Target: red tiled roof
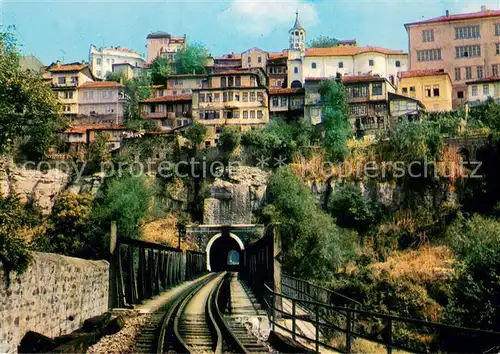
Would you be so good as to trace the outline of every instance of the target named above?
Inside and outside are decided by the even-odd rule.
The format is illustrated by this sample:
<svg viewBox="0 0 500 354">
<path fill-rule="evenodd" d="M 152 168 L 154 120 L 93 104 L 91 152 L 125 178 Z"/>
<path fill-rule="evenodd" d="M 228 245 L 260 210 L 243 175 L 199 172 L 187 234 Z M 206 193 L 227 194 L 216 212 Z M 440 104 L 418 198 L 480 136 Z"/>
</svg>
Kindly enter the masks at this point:
<svg viewBox="0 0 500 354">
<path fill-rule="evenodd" d="M 191 101 L 192 99 L 192 95 L 188 94 L 184 94 L 186 95 L 170 95 L 157 97 L 145 100 L 140 101 L 140 103 L 159 103 L 165 102 L 186 101 Z"/>
<path fill-rule="evenodd" d="M 484 78 L 482 79 L 478 79 L 473 81 L 469 81 L 465 83 L 467 84 L 486 83 L 496 82 L 500 82 L 500 76 L 493 76 L 491 77 Z"/>
<path fill-rule="evenodd" d="M 241 60 L 241 54 L 236 54 L 232 53 L 234 54 L 227 54 L 220 57 L 213 58 L 216 60 Z"/>
<path fill-rule="evenodd" d="M 289 51 L 285 50 L 281 52 L 270 52 L 269 55 L 269 60 L 277 59 L 288 58 L 288 52 Z"/>
<path fill-rule="evenodd" d="M 406 28 L 410 26 L 416 25 L 436 23 L 440 22 L 444 22 L 464 20 L 483 18 L 500 16 L 500 10 L 486 10 L 482 11 L 473 13 L 458 14 L 438 17 L 427 20 L 410 23 L 405 24 Z"/>
<path fill-rule="evenodd" d="M 97 124 L 79 124 L 71 126 L 69 128 L 65 130 L 65 133 L 82 134 L 86 133 L 87 130 L 129 130 L 128 128 L 122 125 Z"/>
<path fill-rule="evenodd" d="M 385 81 L 386 79 L 382 77 L 376 76 L 366 75 L 362 75 L 364 76 L 343 76 L 342 78 L 342 82 L 347 83 L 366 82 L 372 82 Z"/>
<path fill-rule="evenodd" d="M 442 69 L 424 69 L 422 70 L 415 70 L 405 71 L 401 72 L 398 74 L 399 78 L 423 77 L 428 76 L 445 75 L 449 75 Z"/>
<path fill-rule="evenodd" d="M 321 56 L 350 56 L 365 53 L 373 52 L 382 54 L 387 55 L 403 55 L 408 54 L 401 50 L 397 51 L 384 48 L 371 46 L 361 47 L 339 47 L 319 48 L 310 48 L 306 49 L 305 55 L 310 57 Z"/>
<path fill-rule="evenodd" d="M 88 66 L 85 64 L 61 64 L 59 65 L 54 65 L 47 68 L 47 71 L 56 72 L 76 72 L 80 71 L 86 67 Z"/>
<path fill-rule="evenodd" d="M 302 91 L 303 93 L 303 89 L 299 88 L 276 88 L 274 89 L 270 89 L 269 92 L 270 95 L 287 94 L 294 94 L 299 93 Z"/>
<path fill-rule="evenodd" d="M 113 81 L 96 81 L 94 82 L 87 82 L 81 85 L 80 84 L 80 88 L 113 88 L 124 87 L 121 84 Z"/>
</svg>

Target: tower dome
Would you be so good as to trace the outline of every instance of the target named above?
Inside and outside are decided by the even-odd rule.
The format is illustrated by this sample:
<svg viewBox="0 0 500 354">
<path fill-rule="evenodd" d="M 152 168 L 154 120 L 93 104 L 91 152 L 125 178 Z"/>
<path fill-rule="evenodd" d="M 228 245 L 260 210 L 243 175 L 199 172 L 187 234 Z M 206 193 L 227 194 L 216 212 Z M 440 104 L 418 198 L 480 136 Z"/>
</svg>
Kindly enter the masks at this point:
<svg viewBox="0 0 500 354">
<path fill-rule="evenodd" d="M 302 26 L 300 22 L 299 14 L 298 10 L 296 13 L 296 17 L 294 25 L 289 31 L 290 39 L 290 49 L 293 50 L 297 50 L 303 52 L 305 51 L 306 31 Z"/>
</svg>

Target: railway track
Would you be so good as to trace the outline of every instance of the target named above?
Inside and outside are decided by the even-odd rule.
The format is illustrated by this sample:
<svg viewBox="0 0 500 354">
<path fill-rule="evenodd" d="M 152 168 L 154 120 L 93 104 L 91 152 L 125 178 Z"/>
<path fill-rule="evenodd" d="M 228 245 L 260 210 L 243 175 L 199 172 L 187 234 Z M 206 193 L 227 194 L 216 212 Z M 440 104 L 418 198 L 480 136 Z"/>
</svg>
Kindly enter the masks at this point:
<svg viewBox="0 0 500 354">
<path fill-rule="evenodd" d="M 144 329 L 136 344 L 136 351 L 143 353 L 269 353 L 268 349 L 249 333 L 243 325 L 235 323 L 230 317 L 224 314 L 230 290 L 228 272 L 212 274 L 193 284 L 168 302 L 165 306 L 151 316 L 151 320 Z"/>
</svg>

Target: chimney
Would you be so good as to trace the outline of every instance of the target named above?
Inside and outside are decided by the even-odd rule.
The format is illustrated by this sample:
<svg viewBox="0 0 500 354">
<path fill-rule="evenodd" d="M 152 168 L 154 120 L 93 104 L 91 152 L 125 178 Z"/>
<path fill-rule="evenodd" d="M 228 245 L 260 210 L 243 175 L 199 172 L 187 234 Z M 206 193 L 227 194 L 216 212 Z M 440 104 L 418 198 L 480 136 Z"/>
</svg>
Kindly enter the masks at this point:
<svg viewBox="0 0 500 354">
<path fill-rule="evenodd" d="M 446 13 L 446 17 L 449 17 L 449 11 L 447 8 Z"/>
<path fill-rule="evenodd" d="M 486 12 L 488 10 L 486 6 L 484 5 L 482 5 L 481 8 L 481 12 Z"/>
</svg>

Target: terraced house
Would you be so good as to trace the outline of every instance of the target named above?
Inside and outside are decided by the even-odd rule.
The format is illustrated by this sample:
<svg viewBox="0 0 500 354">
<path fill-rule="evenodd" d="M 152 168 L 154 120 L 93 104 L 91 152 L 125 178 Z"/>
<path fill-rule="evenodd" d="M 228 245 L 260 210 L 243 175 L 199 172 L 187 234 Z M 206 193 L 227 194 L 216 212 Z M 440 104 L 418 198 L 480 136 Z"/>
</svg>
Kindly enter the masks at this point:
<svg viewBox="0 0 500 354">
<path fill-rule="evenodd" d="M 500 70 L 500 10 L 489 10 L 483 6 L 480 12 L 461 14 L 450 14 L 447 10 L 446 15 L 418 22 L 405 24 L 409 40 L 410 70 L 442 69 L 451 77 L 453 88 L 453 109 L 460 106 L 469 100 L 466 83 L 470 81 L 499 76 Z"/>
<path fill-rule="evenodd" d="M 232 71 L 221 72 L 208 75 L 207 80 L 203 82 L 202 88 L 193 90 L 193 119 L 197 119 L 200 123 L 209 127 L 209 132 L 212 138 L 216 139 L 223 126 L 228 125 L 233 125 L 240 126 L 244 131 L 252 127 L 265 126 L 269 121 L 267 83 L 265 79 L 265 75 L 260 75 L 256 72 L 245 70 L 234 70 Z"/>
</svg>

